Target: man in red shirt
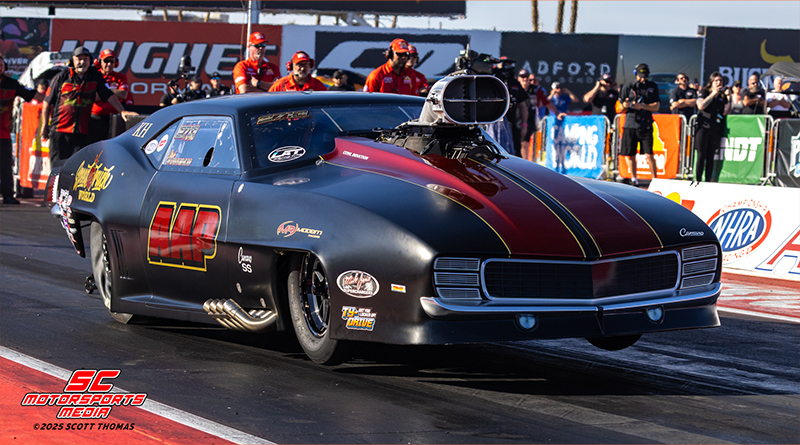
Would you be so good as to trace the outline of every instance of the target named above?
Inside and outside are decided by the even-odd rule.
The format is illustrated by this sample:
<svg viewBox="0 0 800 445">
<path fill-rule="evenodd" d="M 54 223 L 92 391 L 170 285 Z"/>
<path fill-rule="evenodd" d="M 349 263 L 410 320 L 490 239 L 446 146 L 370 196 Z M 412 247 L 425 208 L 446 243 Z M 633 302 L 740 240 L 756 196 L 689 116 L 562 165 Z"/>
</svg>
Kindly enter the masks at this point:
<svg viewBox="0 0 800 445">
<path fill-rule="evenodd" d="M 241 61 L 236 64 L 233 70 L 233 75 L 235 88 L 235 92 L 240 94 L 247 93 L 263 92 L 268 91 L 272 84 L 280 75 L 280 70 L 277 65 L 269 62 L 264 58 L 266 47 L 266 40 L 263 34 L 259 32 L 253 32 L 250 36 L 248 42 L 248 55 L 247 59 Z"/>
<path fill-rule="evenodd" d="M 409 58 L 405 68 L 414 73 L 416 85 L 416 94 L 423 97 L 427 96 L 429 89 L 429 85 L 426 76 L 413 68 L 419 63 L 419 53 L 414 45 L 409 44 Z"/>
<path fill-rule="evenodd" d="M 110 49 L 104 49 L 100 54 L 99 58 L 95 61 L 95 65 L 99 70 L 106 82 L 106 85 L 123 104 L 128 105 L 133 105 L 133 99 L 128 83 L 127 76 L 123 73 L 119 73 L 113 70 L 119 65 L 119 61 L 114 51 Z M 110 116 L 119 112 L 108 102 L 95 102 L 92 107 L 92 111 L 89 124 L 89 131 L 90 143 L 91 143 L 109 138 L 110 122 Z"/>
<path fill-rule="evenodd" d="M 310 58 L 308 54 L 302 51 L 298 51 L 293 56 L 287 67 L 290 73 L 274 82 L 269 90 L 270 92 L 293 91 L 326 91 L 327 87 L 322 82 L 310 75 L 311 70 L 314 66 L 314 61 Z"/>
<path fill-rule="evenodd" d="M 410 55 L 409 50 L 409 44 L 404 39 L 395 39 L 391 44 L 389 49 L 386 53 L 387 62 L 381 66 L 372 71 L 368 77 L 364 86 L 364 91 L 371 92 L 380 92 L 413 95 L 417 94 L 415 78 L 414 74 L 406 68 L 406 64 Z"/>
</svg>

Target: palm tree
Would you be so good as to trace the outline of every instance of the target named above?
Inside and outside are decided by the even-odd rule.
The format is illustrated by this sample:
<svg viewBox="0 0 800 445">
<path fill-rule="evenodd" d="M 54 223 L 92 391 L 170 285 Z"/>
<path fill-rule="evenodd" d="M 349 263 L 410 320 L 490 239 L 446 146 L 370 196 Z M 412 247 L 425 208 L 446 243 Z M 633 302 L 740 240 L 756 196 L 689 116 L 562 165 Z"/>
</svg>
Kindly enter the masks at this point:
<svg viewBox="0 0 800 445">
<path fill-rule="evenodd" d="M 563 17 L 565 5 L 565 0 L 559 0 L 558 2 L 558 6 L 556 22 L 556 26 L 555 33 L 560 33 L 562 32 L 563 24 Z"/>
<path fill-rule="evenodd" d="M 533 31 L 535 32 L 539 32 L 539 19 L 538 0 L 532 0 L 532 17 Z"/>
<path fill-rule="evenodd" d="M 570 30 L 570 34 L 574 34 L 576 30 L 577 19 L 578 5 L 578 0 L 572 0 L 571 5 L 571 11 Z"/>
</svg>

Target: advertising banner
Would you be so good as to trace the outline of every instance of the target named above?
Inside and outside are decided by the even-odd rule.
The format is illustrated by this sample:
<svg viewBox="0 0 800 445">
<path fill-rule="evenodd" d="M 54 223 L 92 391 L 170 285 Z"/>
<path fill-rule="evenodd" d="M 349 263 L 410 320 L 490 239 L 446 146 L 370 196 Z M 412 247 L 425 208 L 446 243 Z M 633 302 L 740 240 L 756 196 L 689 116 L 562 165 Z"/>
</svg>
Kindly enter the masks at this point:
<svg viewBox="0 0 800 445">
<path fill-rule="evenodd" d="M 764 166 L 766 123 L 765 115 L 727 115 L 726 120 L 726 128 L 719 152 L 715 155 L 715 175 L 718 175 L 718 182 L 741 184 L 760 184 Z"/>
<path fill-rule="evenodd" d="M 417 47 L 420 57 L 420 61 L 416 69 L 429 78 L 441 77 L 454 71 L 455 60 L 468 43 L 473 51 L 499 56 L 501 33 L 489 31 L 470 31 L 395 29 L 382 29 L 378 32 L 373 28 L 346 28 L 326 26 L 308 26 L 292 25 L 283 27 L 283 54 L 292 54 L 299 50 L 307 51 L 316 62 L 316 67 L 345 69 L 367 75 L 373 70 L 386 62 L 384 53 L 395 38 L 402 38 Z"/>
<path fill-rule="evenodd" d="M 779 277 L 800 280 L 800 189 L 796 188 L 725 184 L 703 182 L 698 184 L 687 181 L 664 180 L 656 179 L 649 185 L 649 190 L 683 205 L 709 225 L 721 243 L 724 267 L 769 273 Z"/>
<path fill-rule="evenodd" d="M 683 125 L 679 115 L 667 114 L 654 114 L 653 137 L 653 155 L 656 162 L 656 173 L 659 178 L 668 179 L 677 178 L 680 162 L 680 149 L 681 133 Z M 651 179 L 650 167 L 646 156 L 636 155 L 637 179 Z M 625 156 L 618 156 L 618 164 L 619 176 L 625 178 L 631 178 L 629 158 Z M 620 138 L 624 131 L 624 125 L 626 114 L 619 117 Z M 621 139 L 615 142 L 620 144 Z"/>
<path fill-rule="evenodd" d="M 0 28 L 2 32 L 2 39 L 0 39 L 0 55 L 4 58 L 6 65 L 6 73 L 17 80 L 32 59 L 43 51 L 49 51 L 50 33 L 50 19 L 2 17 L 0 21 Z"/>
<path fill-rule="evenodd" d="M 96 55 L 102 50 L 108 48 L 116 51 L 120 62 L 116 70 L 127 75 L 136 105 L 158 105 L 161 97 L 166 91 L 168 81 L 179 77 L 180 58 L 185 55 L 191 56 L 192 63 L 207 88 L 209 75 L 218 71 L 224 84 L 232 86 L 232 69 L 241 58 L 246 40 L 246 25 L 215 23 L 95 20 L 70 20 L 54 19 L 53 24 L 52 49 L 59 51 L 71 52 L 75 47 L 83 45 Z M 264 33 L 267 45 L 267 59 L 281 66 L 280 53 L 281 26 L 254 25 L 252 30 Z M 184 81 L 179 85 L 184 88 Z"/>
<path fill-rule="evenodd" d="M 555 116 L 547 116 L 546 121 L 546 135 L 545 139 L 546 159 L 545 166 L 560 173 L 575 176 L 594 178 L 599 178 L 603 175 L 604 157 L 604 150 L 606 138 L 606 120 L 604 116 L 567 116 L 560 120 L 556 119 Z"/>
<path fill-rule="evenodd" d="M 777 121 L 778 129 L 778 143 L 776 153 L 775 180 L 777 185 L 785 187 L 800 187 L 800 120 L 796 119 L 780 119 Z"/>
<path fill-rule="evenodd" d="M 42 104 L 22 103 L 22 125 L 19 139 L 18 173 L 20 186 L 26 188 L 45 189 L 50 172 L 49 145 L 49 139 L 43 145 L 38 133 Z"/>
</svg>

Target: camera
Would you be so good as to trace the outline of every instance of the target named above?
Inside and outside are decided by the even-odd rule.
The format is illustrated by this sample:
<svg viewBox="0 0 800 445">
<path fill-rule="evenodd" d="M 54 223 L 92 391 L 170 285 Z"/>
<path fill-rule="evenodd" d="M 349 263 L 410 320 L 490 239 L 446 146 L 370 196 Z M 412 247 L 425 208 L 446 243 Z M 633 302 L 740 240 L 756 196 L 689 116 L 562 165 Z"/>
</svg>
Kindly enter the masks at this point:
<svg viewBox="0 0 800 445">
<path fill-rule="evenodd" d="M 172 79 L 168 82 L 168 86 L 171 87 L 179 88 L 179 82 L 182 78 L 185 82 L 184 85 L 184 89 L 188 88 L 188 82 L 187 80 L 194 71 L 196 69 L 192 65 L 191 57 L 189 55 L 185 55 L 181 57 L 178 69 L 179 69 L 179 77 L 176 79 Z M 184 102 L 186 99 L 185 95 L 186 91 L 177 95 L 179 102 Z"/>
<path fill-rule="evenodd" d="M 469 45 L 467 48 L 459 52 L 459 56 L 455 60 L 456 72 L 453 74 L 486 74 L 490 75 L 494 74 L 494 64 L 499 63 L 500 60 L 487 54 L 480 54 L 475 51 L 469 49 Z"/>
</svg>

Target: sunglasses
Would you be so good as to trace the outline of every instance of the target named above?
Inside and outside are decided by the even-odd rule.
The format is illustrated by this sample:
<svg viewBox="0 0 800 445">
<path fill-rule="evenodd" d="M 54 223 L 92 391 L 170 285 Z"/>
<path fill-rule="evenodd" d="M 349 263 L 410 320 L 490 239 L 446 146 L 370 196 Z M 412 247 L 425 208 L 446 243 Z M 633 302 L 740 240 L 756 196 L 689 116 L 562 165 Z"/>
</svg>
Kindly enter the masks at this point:
<svg viewBox="0 0 800 445">
<path fill-rule="evenodd" d="M 105 63 L 114 63 L 115 61 L 115 59 L 113 58 L 109 58 L 101 60 L 103 61 L 101 62 Z"/>
<path fill-rule="evenodd" d="M 220 77 L 211 77 L 210 80 L 220 80 Z"/>
<path fill-rule="evenodd" d="M 266 47 L 266 45 L 265 43 L 262 43 L 258 44 L 252 44 L 250 45 L 258 49 L 262 49 Z"/>
<path fill-rule="evenodd" d="M 678 77 L 677 80 L 688 80 L 687 78 L 683 77 Z"/>
</svg>

